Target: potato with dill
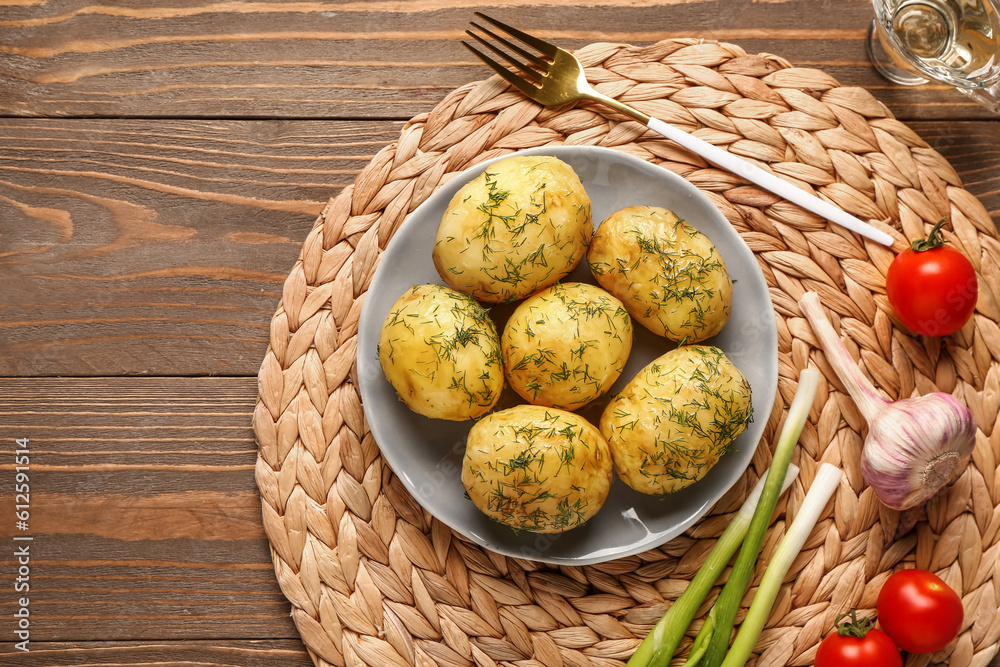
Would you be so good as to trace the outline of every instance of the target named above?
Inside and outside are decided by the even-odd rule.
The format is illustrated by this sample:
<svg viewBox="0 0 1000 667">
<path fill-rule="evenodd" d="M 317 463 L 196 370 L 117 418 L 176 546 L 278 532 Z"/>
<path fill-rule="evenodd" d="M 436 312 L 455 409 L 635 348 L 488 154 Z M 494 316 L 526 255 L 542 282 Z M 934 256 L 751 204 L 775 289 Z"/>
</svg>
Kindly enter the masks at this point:
<svg viewBox="0 0 1000 667">
<path fill-rule="evenodd" d="M 384 374 L 403 402 L 412 410 L 427 417 L 456 421 L 478 418 L 495 406 L 505 385 L 497 330 L 487 311 L 468 295 L 438 284 L 413 285 L 393 305 L 383 323 L 377 349 Z"/>
<path fill-rule="evenodd" d="M 663 207 L 633 206 L 616 211 L 599 225 L 588 252 L 588 264 L 598 283 L 621 300 L 635 319 L 651 331 L 674 341 L 698 342 L 720 333 L 731 313 L 732 284 L 722 257 L 708 237 Z"/>
<path fill-rule="evenodd" d="M 501 348 L 507 380 L 513 389 L 529 403 L 571 410 L 580 408 L 606 392 L 620 376 L 632 348 L 633 334 L 631 317 L 619 300 L 599 287 L 584 283 L 560 283 L 533 295 L 519 304 L 508 320 L 501 336 Z"/>
<path fill-rule="evenodd" d="M 475 423 L 468 435 L 463 463 L 462 481 L 469 497 L 478 509 L 493 519 L 513 529 L 542 533 L 560 533 L 581 525 L 596 514 L 607 498 L 612 478 L 612 461 L 608 446 L 597 427 L 574 413 L 540 406 L 521 405 L 489 414 Z"/>
<path fill-rule="evenodd" d="M 445 283 L 484 302 L 503 303 L 523 298 L 553 284 L 572 271 L 585 255 L 593 232 L 590 201 L 578 176 L 568 164 L 552 156 L 514 156 L 494 162 L 479 176 L 466 184 L 454 195 L 438 227 L 433 252 L 434 265 Z"/>
<path fill-rule="evenodd" d="M 619 477 L 632 488 L 643 493 L 656 495 L 676 492 L 702 479 L 715 464 L 737 436 L 745 430 L 752 418 L 751 389 L 747 380 L 718 347 L 693 345 L 679 347 L 661 356 L 642 369 L 607 406 L 600 419 L 600 430 L 608 442 Z"/>
</svg>

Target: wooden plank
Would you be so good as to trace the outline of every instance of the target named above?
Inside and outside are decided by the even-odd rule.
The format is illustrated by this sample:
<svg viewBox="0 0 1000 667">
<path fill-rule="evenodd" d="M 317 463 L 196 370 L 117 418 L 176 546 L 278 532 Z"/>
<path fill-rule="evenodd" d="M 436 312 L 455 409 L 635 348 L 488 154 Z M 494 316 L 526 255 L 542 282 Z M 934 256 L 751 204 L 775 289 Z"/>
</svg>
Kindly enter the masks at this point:
<svg viewBox="0 0 1000 667">
<path fill-rule="evenodd" d="M 0 596 L 0 618 L 12 619 L 17 607 L 15 547 L 29 546 L 28 592 L 32 641 L 137 641 L 233 638 L 294 638 L 298 636 L 289 616 L 290 606 L 278 587 L 260 517 L 261 509 L 253 474 L 257 454 L 250 422 L 256 395 L 255 378 L 111 378 L 73 379 L 5 379 L 0 385 L 0 506 L 5 507 L 0 536 L 4 544 L 0 586 L 10 594 Z M 14 521 L 15 442 L 28 438 L 29 515 L 26 526 L 18 527 Z"/>
<path fill-rule="evenodd" d="M 20 652 L 10 643 L 0 644 L 0 655 L 13 653 L 18 667 L 59 667 L 73 665 L 100 665 L 104 667 L 135 667 L 161 665 L 211 665 L 241 667 L 312 667 L 313 663 L 300 640 L 221 639 L 208 641 L 202 640 L 138 642 L 115 642 L 99 641 L 77 642 L 30 642 L 30 652 Z"/>
<path fill-rule="evenodd" d="M 0 115 L 63 116 L 374 118 L 406 119 L 432 108 L 449 90 L 487 75 L 459 43 L 475 9 L 490 10 L 570 49 L 597 41 L 648 44 L 664 38 L 691 37 L 733 42 L 751 53 L 772 52 L 799 66 L 823 68 L 846 85 L 868 86 L 903 118 L 989 118 L 988 112 L 942 86 L 899 87 L 882 80 L 868 64 L 864 41 L 872 13 L 869 2 L 716 0 L 662 3 L 607 0 L 594 7 L 591 3 L 548 0 L 454 7 L 442 2 L 352 2 L 186 3 L 182 6 L 150 5 L 134 0 L 103 6 L 65 0 L 61 2 L 5 3 L 0 27 Z"/>
<path fill-rule="evenodd" d="M 254 374 L 265 349 L 270 319 L 280 298 L 282 284 L 324 203 L 348 184 L 377 151 L 398 137 L 400 122 L 173 121 L 9 120 L 0 123 L 0 375 L 189 374 Z"/>
<path fill-rule="evenodd" d="M 399 122 L 229 121 L 9 120 L 0 123 L 0 220 L 0 376 L 173 375 L 255 375 L 267 344 L 269 322 L 281 296 L 281 287 L 325 198 L 339 192 L 380 148 L 398 137 Z M 1000 122 L 915 123 L 914 129 L 953 163 L 969 190 L 980 198 L 1000 225 L 1000 153 Z"/>
</svg>

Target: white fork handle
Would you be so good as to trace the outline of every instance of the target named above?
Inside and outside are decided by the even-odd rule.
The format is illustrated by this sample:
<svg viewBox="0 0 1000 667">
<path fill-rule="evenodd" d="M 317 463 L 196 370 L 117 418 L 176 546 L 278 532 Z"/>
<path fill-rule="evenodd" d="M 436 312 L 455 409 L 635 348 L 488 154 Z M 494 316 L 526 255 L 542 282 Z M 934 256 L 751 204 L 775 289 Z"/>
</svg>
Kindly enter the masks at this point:
<svg viewBox="0 0 1000 667">
<path fill-rule="evenodd" d="M 888 234 L 881 231 L 825 201 L 728 152 L 655 118 L 650 118 L 646 126 L 724 169 L 742 177 L 830 221 L 886 246 L 893 245 L 893 238 Z"/>
</svg>

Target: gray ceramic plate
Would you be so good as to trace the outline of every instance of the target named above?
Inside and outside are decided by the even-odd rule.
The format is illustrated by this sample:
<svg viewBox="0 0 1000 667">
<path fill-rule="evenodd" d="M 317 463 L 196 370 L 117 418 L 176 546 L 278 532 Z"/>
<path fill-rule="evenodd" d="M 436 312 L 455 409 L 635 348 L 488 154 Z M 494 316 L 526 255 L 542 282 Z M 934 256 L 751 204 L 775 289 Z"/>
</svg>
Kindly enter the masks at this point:
<svg viewBox="0 0 1000 667">
<path fill-rule="evenodd" d="M 489 161 L 456 175 L 423 203 L 404 222 L 386 249 L 364 302 L 358 337 L 358 370 L 361 394 L 368 423 L 384 457 L 414 498 L 434 516 L 474 542 L 501 554 L 556 564 L 584 565 L 635 554 L 665 543 L 699 520 L 744 472 L 759 441 L 775 397 L 777 381 L 777 334 L 774 314 L 765 280 L 751 251 L 710 200 L 687 181 L 665 169 L 612 149 L 586 146 L 580 147 L 540 147 L 521 153 L 553 155 L 570 164 L 579 175 L 591 199 L 595 225 L 620 208 L 637 204 L 667 207 L 706 234 L 721 252 L 734 283 L 733 310 L 725 329 L 709 342 L 720 347 L 751 383 L 755 420 L 703 480 L 677 493 L 663 498 L 638 494 L 616 478 L 603 509 L 585 525 L 556 536 L 513 531 L 485 517 L 467 498 L 460 478 L 465 439 L 472 422 L 452 422 L 425 418 L 409 410 L 398 398 L 382 372 L 377 356 L 377 342 L 383 320 L 398 297 L 413 284 L 442 283 L 431 260 L 437 225 L 456 190 L 483 171 Z M 675 346 L 636 324 L 636 338 L 628 364 L 610 394 L 616 394 L 643 366 Z M 593 402 L 578 412 L 596 424 L 608 398 Z M 594 283 L 585 262 L 567 279 Z M 499 330 L 514 306 L 493 307 Z M 509 387 L 497 408 L 521 402 Z"/>
</svg>

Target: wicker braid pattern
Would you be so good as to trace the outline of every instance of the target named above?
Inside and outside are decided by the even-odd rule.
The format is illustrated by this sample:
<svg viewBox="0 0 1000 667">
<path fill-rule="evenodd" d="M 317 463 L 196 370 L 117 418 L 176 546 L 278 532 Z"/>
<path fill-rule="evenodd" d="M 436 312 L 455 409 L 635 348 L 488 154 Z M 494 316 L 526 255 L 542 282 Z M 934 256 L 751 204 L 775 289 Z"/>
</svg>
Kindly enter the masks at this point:
<svg viewBox="0 0 1000 667">
<path fill-rule="evenodd" d="M 270 323 L 270 343 L 259 372 L 259 398 L 252 422 L 260 450 L 255 472 L 277 580 L 292 605 L 292 617 L 316 665 L 524 665 L 609 667 L 624 664 L 650 627 L 685 587 L 753 483 L 763 474 L 800 370 L 812 362 L 824 376 L 794 461 L 803 473 L 783 499 L 764 545 L 763 562 L 772 554 L 820 461 L 843 466 L 846 478 L 792 568 L 756 649 L 756 665 L 812 665 L 818 644 L 842 611 L 872 612 L 879 587 L 894 569 L 914 565 L 940 574 L 964 599 L 966 618 L 959 640 L 937 655 L 908 657 L 907 666 L 986 667 L 994 658 L 1000 638 L 1000 381 L 1000 240 L 986 209 L 966 191 L 947 161 L 863 89 L 843 86 L 822 71 L 798 68 L 773 55 L 748 55 L 736 45 L 672 39 L 643 48 L 598 42 L 577 52 L 599 90 L 768 168 L 891 232 L 898 240 L 893 250 L 866 241 L 707 164 L 638 124 L 587 103 L 555 109 L 540 108 L 492 77 L 455 90 L 430 112 L 414 118 L 321 213 L 284 285 L 282 300 Z M 747 473 L 702 521 L 661 548 L 595 566 L 555 567 L 496 555 L 456 536 L 411 499 L 385 463 L 367 427 L 355 381 L 358 317 L 381 251 L 407 215 L 452 174 L 482 160 L 523 148 L 551 144 L 591 144 L 618 148 L 681 174 L 709 195 L 754 251 L 769 286 L 779 330 L 779 388 L 762 443 Z M 863 369 L 891 399 L 939 390 L 952 393 L 971 407 L 980 428 L 973 460 L 960 479 L 917 512 L 901 513 L 884 508 L 864 482 L 858 465 L 864 422 L 820 351 L 795 302 L 807 290 L 816 291 Z M 946 215 L 946 238 L 970 257 L 979 274 L 981 294 L 973 322 L 944 340 L 912 336 L 896 319 L 886 301 L 883 278 L 893 255 Z"/>
</svg>

